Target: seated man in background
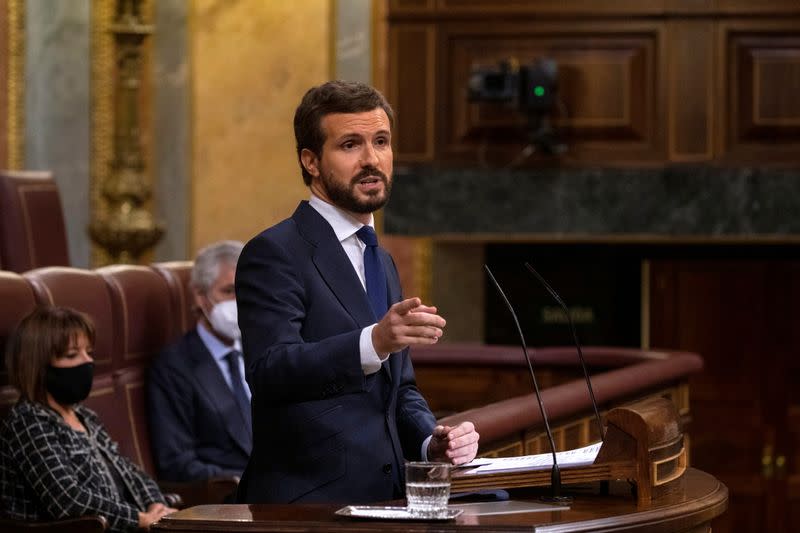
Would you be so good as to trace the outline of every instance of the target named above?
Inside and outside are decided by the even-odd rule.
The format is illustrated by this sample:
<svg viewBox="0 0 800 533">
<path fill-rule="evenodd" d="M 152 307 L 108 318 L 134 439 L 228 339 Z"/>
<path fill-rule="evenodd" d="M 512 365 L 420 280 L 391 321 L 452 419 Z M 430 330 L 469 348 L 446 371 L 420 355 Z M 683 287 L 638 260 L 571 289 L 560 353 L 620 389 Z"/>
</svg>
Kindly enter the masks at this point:
<svg viewBox="0 0 800 533">
<path fill-rule="evenodd" d="M 246 466 L 252 445 L 250 391 L 245 381 L 234 291 L 235 268 L 243 245 L 237 241 L 221 241 L 202 249 L 196 257 L 191 275 L 191 285 L 196 306 L 197 325 L 159 355 L 151 366 L 148 384 L 149 418 L 152 446 L 159 478 L 168 481 L 196 481 L 218 476 L 239 476 Z"/>
</svg>

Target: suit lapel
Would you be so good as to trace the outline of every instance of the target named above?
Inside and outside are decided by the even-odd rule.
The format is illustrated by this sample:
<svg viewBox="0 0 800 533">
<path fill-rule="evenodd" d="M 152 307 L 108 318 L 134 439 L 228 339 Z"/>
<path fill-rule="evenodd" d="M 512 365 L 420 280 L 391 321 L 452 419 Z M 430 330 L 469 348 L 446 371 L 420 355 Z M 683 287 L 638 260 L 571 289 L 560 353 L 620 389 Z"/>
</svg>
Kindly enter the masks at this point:
<svg viewBox="0 0 800 533">
<path fill-rule="evenodd" d="M 329 224 L 307 201 L 302 201 L 294 213 L 293 218 L 304 237 L 315 246 L 313 261 L 321 276 L 344 308 L 361 329 L 374 323 L 374 315 L 367 295 L 350 261 Z M 379 252 L 387 277 L 388 296 L 390 305 L 401 298 L 401 289 L 394 262 L 386 251 L 379 247 Z M 390 356 L 382 365 L 384 377 L 390 384 L 392 380 L 391 362 L 396 358 Z"/>
<path fill-rule="evenodd" d="M 210 399 L 210 404 L 217 408 L 228 432 L 234 440 L 248 454 L 252 447 L 252 437 L 251 432 L 240 415 L 240 410 L 234 398 L 233 393 L 224 378 L 212 355 L 208 350 L 196 332 L 191 341 L 196 345 L 191 353 L 198 354 L 195 361 L 195 370 L 197 379 Z"/>
<path fill-rule="evenodd" d="M 314 264 L 324 280 L 344 308 L 360 328 L 366 327 L 374 323 L 373 313 L 365 291 L 350 261 L 329 224 L 318 212 L 304 201 L 294 213 L 293 217 L 304 237 L 315 246 L 313 257 Z"/>
</svg>

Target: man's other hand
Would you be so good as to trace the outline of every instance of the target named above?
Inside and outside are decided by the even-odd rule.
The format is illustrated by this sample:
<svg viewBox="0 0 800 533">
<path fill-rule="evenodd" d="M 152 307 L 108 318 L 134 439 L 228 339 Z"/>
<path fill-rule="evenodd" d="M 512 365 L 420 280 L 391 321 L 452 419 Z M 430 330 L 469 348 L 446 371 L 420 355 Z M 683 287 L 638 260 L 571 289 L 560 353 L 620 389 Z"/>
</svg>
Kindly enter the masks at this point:
<svg viewBox="0 0 800 533">
<path fill-rule="evenodd" d="M 466 421 L 454 427 L 438 425 L 434 429 L 428 447 L 427 454 L 430 461 L 448 462 L 457 465 L 464 464 L 474 459 L 478 450 L 479 435 L 475 429 L 473 423 Z"/>
</svg>

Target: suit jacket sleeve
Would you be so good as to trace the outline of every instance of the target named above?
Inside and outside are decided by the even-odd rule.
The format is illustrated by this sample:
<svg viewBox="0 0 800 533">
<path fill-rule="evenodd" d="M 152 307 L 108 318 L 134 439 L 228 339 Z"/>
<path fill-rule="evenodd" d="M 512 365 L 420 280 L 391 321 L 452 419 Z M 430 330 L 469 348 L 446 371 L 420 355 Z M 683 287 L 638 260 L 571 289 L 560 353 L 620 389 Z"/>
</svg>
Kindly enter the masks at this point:
<svg viewBox="0 0 800 533">
<path fill-rule="evenodd" d="M 359 339 L 361 328 L 330 297 L 323 281 L 314 270 L 309 251 L 302 242 L 274 239 L 262 233 L 246 245 L 237 264 L 236 293 L 243 346 L 248 365 L 247 378 L 253 393 L 276 402 L 295 402 L 316 400 L 339 394 L 362 390 L 365 382 L 359 355 Z"/>
</svg>

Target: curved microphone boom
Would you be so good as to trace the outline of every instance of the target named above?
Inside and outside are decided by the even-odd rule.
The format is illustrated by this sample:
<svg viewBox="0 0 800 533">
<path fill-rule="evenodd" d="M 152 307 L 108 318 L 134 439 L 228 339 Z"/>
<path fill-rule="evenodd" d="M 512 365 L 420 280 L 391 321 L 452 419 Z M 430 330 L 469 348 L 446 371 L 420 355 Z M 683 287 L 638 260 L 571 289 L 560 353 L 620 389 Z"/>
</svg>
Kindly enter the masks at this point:
<svg viewBox="0 0 800 533">
<path fill-rule="evenodd" d="M 537 278 L 547 291 L 556 301 L 561 307 L 566 315 L 577 351 L 589 392 L 591 401 L 597 421 L 601 441 L 604 441 L 605 432 L 599 412 L 588 371 L 585 362 L 572 318 L 567 305 L 554 289 L 550 285 L 532 266 L 529 262 L 524 262 L 525 267 Z"/>
<path fill-rule="evenodd" d="M 556 450 L 553 436 L 535 375 L 524 337 L 523 332 L 516 314 L 510 302 L 489 268 L 485 263 L 484 267 L 488 275 L 510 312 L 515 323 L 521 342 L 524 355 L 529 369 L 541 414 L 549 441 L 553 459 L 553 465 L 551 471 L 551 485 L 552 495 L 548 498 L 542 498 L 548 501 L 564 504 L 571 502 L 572 498 L 569 496 L 561 496 L 561 481 L 560 470 L 557 463 Z"/>
</svg>

